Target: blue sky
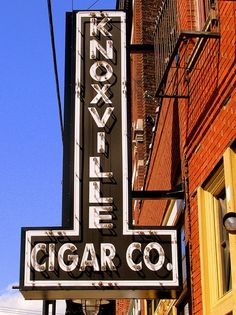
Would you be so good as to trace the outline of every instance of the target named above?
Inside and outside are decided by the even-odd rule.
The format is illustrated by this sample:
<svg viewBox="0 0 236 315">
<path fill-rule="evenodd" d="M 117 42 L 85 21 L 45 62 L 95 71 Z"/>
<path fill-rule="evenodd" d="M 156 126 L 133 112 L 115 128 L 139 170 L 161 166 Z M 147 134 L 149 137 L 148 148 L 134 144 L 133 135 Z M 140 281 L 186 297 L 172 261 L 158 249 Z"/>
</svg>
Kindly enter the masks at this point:
<svg viewBox="0 0 236 315">
<path fill-rule="evenodd" d="M 1 1 L 0 19 L 1 23 L 0 32 L 1 43 L 0 54 L 0 155 L 0 214 L 1 232 L 0 249 L 1 253 L 0 286 L 0 314 L 6 314 L 1 312 L 1 298 L 13 294 L 8 287 L 19 282 L 20 243 L 21 227 L 46 226 L 57 226 L 61 225 L 62 163 L 62 145 L 55 85 L 47 6 L 47 0 L 13 0 L 11 1 Z M 81 1 L 61 0 L 52 0 L 52 6 L 61 95 L 63 101 L 64 77 L 64 52 L 65 12 L 73 9 L 85 9 L 94 4 L 93 9 L 114 9 L 116 0 L 85 0 Z"/>
</svg>

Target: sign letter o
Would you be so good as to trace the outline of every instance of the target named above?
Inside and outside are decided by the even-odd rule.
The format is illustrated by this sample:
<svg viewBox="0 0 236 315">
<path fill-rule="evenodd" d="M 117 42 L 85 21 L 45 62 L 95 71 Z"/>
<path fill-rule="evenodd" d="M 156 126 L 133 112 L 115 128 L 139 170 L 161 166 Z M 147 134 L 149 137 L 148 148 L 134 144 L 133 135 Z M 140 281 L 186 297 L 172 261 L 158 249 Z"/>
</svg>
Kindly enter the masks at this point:
<svg viewBox="0 0 236 315">
<path fill-rule="evenodd" d="M 134 271 L 138 271 L 142 270 L 142 262 L 136 263 L 135 264 L 132 258 L 132 256 L 134 251 L 137 250 L 141 252 L 141 244 L 139 243 L 132 243 L 128 246 L 126 254 L 126 260 L 128 265 L 130 269 Z"/>
<path fill-rule="evenodd" d="M 162 268 L 163 265 L 165 260 L 165 255 L 164 250 L 160 244 L 155 242 L 151 242 L 153 243 L 149 243 L 145 248 L 143 254 L 144 262 L 148 269 L 153 270 L 151 271 L 156 271 Z M 151 250 L 155 250 L 158 252 L 159 258 L 158 256 L 158 260 L 156 263 L 152 263 L 150 259 L 150 254 Z"/>
<path fill-rule="evenodd" d="M 102 82 L 109 80 L 112 77 L 113 73 L 113 68 L 105 61 L 96 61 L 90 68 L 90 75 L 95 81 Z M 97 75 L 97 69 L 100 69 L 98 68 L 102 69 L 103 74 L 99 75 L 98 73 Z"/>
</svg>

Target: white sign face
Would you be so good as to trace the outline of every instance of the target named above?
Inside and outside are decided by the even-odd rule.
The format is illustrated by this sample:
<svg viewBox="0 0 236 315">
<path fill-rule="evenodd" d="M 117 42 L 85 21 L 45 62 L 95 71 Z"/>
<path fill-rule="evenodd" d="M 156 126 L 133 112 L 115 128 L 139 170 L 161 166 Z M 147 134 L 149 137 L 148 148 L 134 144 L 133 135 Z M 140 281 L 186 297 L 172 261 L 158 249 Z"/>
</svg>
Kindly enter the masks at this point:
<svg viewBox="0 0 236 315">
<path fill-rule="evenodd" d="M 160 291 L 163 296 L 174 297 L 179 285 L 177 239 L 177 231 L 173 228 L 135 228 L 131 226 L 131 200 L 129 194 L 127 109 L 126 46 L 126 35 L 125 14 L 121 12 L 76 12 L 75 86 L 74 105 L 74 157 L 72 162 L 74 166 L 73 195 L 73 226 L 70 230 L 65 228 L 39 229 L 23 229 L 22 243 L 23 247 L 20 290 L 26 298 L 34 299 L 41 298 L 59 299 L 92 298 L 155 298 Z"/>
</svg>

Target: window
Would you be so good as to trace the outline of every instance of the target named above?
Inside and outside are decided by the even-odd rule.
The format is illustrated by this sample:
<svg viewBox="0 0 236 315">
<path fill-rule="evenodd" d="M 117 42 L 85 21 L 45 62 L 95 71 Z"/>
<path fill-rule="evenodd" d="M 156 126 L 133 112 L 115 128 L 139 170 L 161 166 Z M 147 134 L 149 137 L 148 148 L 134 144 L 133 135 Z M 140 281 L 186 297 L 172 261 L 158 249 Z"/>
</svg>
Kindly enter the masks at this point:
<svg viewBox="0 0 236 315">
<path fill-rule="evenodd" d="M 144 300 L 144 314 L 147 315 L 153 315 L 155 311 L 154 309 L 156 302 L 155 304 L 155 300 Z"/>
<path fill-rule="evenodd" d="M 220 195 L 216 197 L 216 203 L 215 208 L 216 206 L 218 211 L 217 211 L 219 227 L 220 241 L 221 248 L 220 252 L 220 256 L 219 258 L 221 262 L 221 266 L 222 284 L 222 295 L 232 289 L 231 265 L 230 261 L 229 240 L 229 236 L 222 224 L 224 215 L 227 211 L 226 206 L 226 197 L 225 190 L 223 190 L 220 194 Z"/>
<path fill-rule="evenodd" d="M 235 176 L 236 166 L 236 156 L 235 151 L 229 148 L 226 151 L 223 157 L 223 160 L 219 167 L 204 185 L 198 189 L 199 221 L 200 252 L 201 272 L 202 290 L 203 310 L 203 314 L 208 315 L 224 315 L 228 314 L 235 309 L 234 302 L 234 293 L 232 290 L 232 280 L 234 268 L 236 260 L 235 249 L 231 238 L 223 227 L 223 217 L 226 212 L 234 210 L 235 198 L 236 180 Z"/>
<path fill-rule="evenodd" d="M 190 312 L 189 303 L 185 303 L 187 304 L 183 304 L 183 306 L 180 306 L 178 309 L 178 315 L 190 315 Z"/>
<path fill-rule="evenodd" d="M 197 16 L 197 24 L 198 30 L 207 30 L 209 26 L 209 23 L 210 21 L 215 19 L 216 17 L 216 0 L 196 0 Z"/>
<path fill-rule="evenodd" d="M 177 225 L 180 230 L 180 248 L 181 246 L 180 256 L 182 268 L 182 275 L 183 289 L 180 295 L 177 300 L 159 300 L 159 304 L 155 306 L 155 315 L 159 314 L 172 315 L 191 315 L 191 307 L 190 303 L 191 299 L 191 295 L 189 281 L 190 277 L 189 258 L 189 247 L 186 243 L 185 235 L 184 214 L 184 204 L 182 200 L 177 200 L 171 202 L 168 209 L 165 214 L 162 225 L 167 226 Z"/>
<path fill-rule="evenodd" d="M 182 269 L 182 281 L 184 285 L 186 285 L 187 279 L 187 268 L 186 251 L 185 234 L 185 229 L 184 224 L 181 228 L 181 253 Z"/>
<path fill-rule="evenodd" d="M 147 315 L 152 315 L 153 313 L 153 305 L 152 300 L 147 300 Z"/>
</svg>

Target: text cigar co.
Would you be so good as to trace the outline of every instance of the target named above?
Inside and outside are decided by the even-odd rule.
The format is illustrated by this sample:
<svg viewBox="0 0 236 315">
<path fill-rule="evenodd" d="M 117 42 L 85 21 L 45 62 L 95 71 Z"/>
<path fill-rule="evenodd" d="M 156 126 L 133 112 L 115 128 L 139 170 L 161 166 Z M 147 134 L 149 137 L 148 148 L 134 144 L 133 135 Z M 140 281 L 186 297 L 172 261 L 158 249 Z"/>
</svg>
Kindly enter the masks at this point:
<svg viewBox="0 0 236 315">
<path fill-rule="evenodd" d="M 75 290 L 76 296 L 80 296 L 79 290 L 93 290 L 97 288 L 113 288 L 113 296 L 109 293 L 107 297 L 120 297 L 121 291 L 114 291 L 114 287 L 124 290 L 131 287 L 139 289 L 139 296 L 148 296 L 147 288 L 159 287 L 163 289 L 164 285 L 176 289 L 179 285 L 177 253 L 177 231 L 173 228 L 134 228 L 131 224 L 131 208 L 132 204 L 129 193 L 127 106 L 126 73 L 126 37 L 125 14 L 121 12 L 79 12 L 74 13 L 76 17 L 75 42 L 75 65 L 74 94 L 73 163 L 69 160 L 69 164 L 73 164 L 73 227 L 69 228 L 34 229 L 24 228 L 22 240 L 23 248 L 21 276 L 21 290 L 25 297 L 31 297 L 30 288 L 40 292 L 38 297 L 45 293 L 45 288 L 50 287 L 50 297 L 58 298 L 58 291 L 63 290 L 63 297 L 71 298 L 70 291 L 64 292 L 65 289 Z"/>
</svg>

